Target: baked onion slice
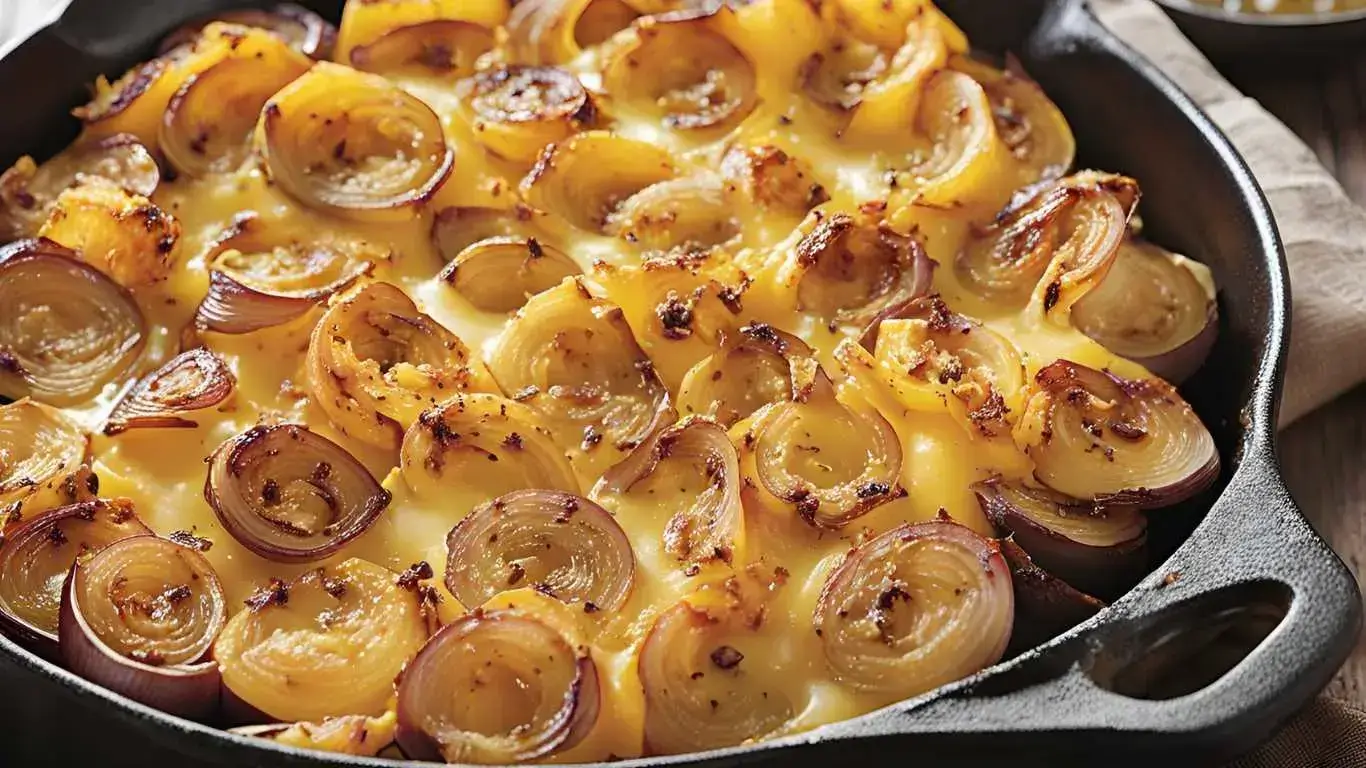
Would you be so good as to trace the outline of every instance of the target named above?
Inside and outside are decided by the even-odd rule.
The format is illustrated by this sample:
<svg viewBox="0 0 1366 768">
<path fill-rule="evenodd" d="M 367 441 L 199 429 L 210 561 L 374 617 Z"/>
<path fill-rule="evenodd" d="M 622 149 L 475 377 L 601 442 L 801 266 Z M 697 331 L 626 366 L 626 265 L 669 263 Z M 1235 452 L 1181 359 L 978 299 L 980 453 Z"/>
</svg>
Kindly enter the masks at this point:
<svg viewBox="0 0 1366 768">
<path fill-rule="evenodd" d="M 607 230 L 640 249 L 650 251 L 699 251 L 736 241 L 743 231 L 732 204 L 725 198 L 723 180 L 710 174 L 697 174 L 656 183 L 641 190 L 620 203 L 607 217 Z"/>
<path fill-rule="evenodd" d="M 679 562 L 691 564 L 717 560 L 731 564 L 744 536 L 744 514 L 741 501 L 741 482 L 738 456 L 725 428 L 714 421 L 701 417 L 690 417 L 658 432 L 603 476 L 593 492 L 595 499 L 607 494 L 627 495 L 635 491 L 652 494 L 655 488 L 677 489 L 678 497 L 691 502 L 671 514 L 662 532 L 664 551 Z"/>
<path fill-rule="evenodd" d="M 1113 352 L 1137 362 L 1167 381 L 1179 384 L 1200 368 L 1212 348 L 1218 334 L 1218 312 L 1214 282 L 1207 267 L 1148 242 L 1127 240 L 1119 249 L 1112 267 L 1102 282 L 1072 307 L 1072 325 Z"/>
<path fill-rule="evenodd" d="M 767 690 L 766 681 L 749 677 L 745 658 L 763 658 L 765 640 L 757 635 L 752 612 L 718 589 L 702 589 L 659 614 L 642 644 L 636 667 L 645 695 L 644 745 L 647 754 L 679 754 L 730 746 L 769 735 L 787 723 L 794 714 L 791 701 L 779 690 Z"/>
<path fill-rule="evenodd" d="M 126 371 L 139 356 L 146 341 L 145 319 L 130 293 L 93 267 L 83 263 L 75 253 L 47 239 L 17 241 L 0 248 L 0 396 L 16 399 L 29 396 L 58 406 L 82 402 L 97 394 L 105 385 Z"/>
<path fill-rule="evenodd" d="M 585 737 L 597 721 L 601 705 L 598 673 L 588 648 L 535 617 L 508 610 L 485 610 L 466 614 L 438 632 L 404 670 L 398 686 L 398 743 L 409 758 L 457 763 L 509 764 L 534 760 L 569 749 Z"/>
<path fill-rule="evenodd" d="M 860 342 L 891 370 L 897 372 L 898 381 L 919 389 L 949 408 L 951 412 L 984 438 L 1009 436 L 1025 383 L 1024 367 L 1019 350 L 1004 336 L 977 322 L 952 312 L 938 296 L 928 296 L 890 309 L 866 328 Z"/>
<path fill-rule="evenodd" d="M 95 499 L 52 509 L 38 515 L 24 518 L 19 525 L 7 529 L 0 547 L 0 626 L 13 638 L 43 652 L 54 650 L 58 639 L 59 618 L 63 580 L 78 558 L 125 538 L 153 533 L 135 515 L 132 502 L 126 499 Z"/>
<path fill-rule="evenodd" d="M 58 196 L 66 189 L 86 177 L 101 176 L 133 194 L 149 197 L 158 187 L 161 179 L 159 167 L 149 151 L 136 137 L 129 134 L 118 134 L 100 140 L 80 142 L 38 166 L 31 157 L 24 156 L 0 176 L 0 239 L 5 241 L 35 236 L 48 217 Z"/>
<path fill-rule="evenodd" d="M 308 382 L 319 406 L 343 433 L 375 446 L 397 448 L 407 425 L 416 421 L 420 412 L 475 383 L 469 350 L 461 340 L 419 309 L 401 289 L 389 283 L 375 282 L 362 285 L 339 297 L 315 325 L 306 359 Z"/>
<path fill-rule="evenodd" d="M 547 149 L 521 184 L 522 194 L 529 205 L 560 217 L 577 228 L 601 233 L 617 206 L 640 190 L 674 176 L 674 164 L 668 152 L 657 146 L 599 131 L 588 131 L 574 136 Z"/>
<path fill-rule="evenodd" d="M 59 195 L 38 235 L 73 251 L 85 262 L 95 267 L 124 287 L 134 288 L 162 281 L 170 276 L 182 229 L 177 219 L 145 197 L 133 194 L 104 177 L 88 175 Z"/>
<path fill-rule="evenodd" d="M 752 323 L 739 329 L 738 333 L 726 338 L 718 350 L 695 365 L 685 376 L 679 391 L 679 408 L 683 413 L 707 416 L 728 428 L 767 404 L 792 400 L 805 384 L 809 383 L 815 352 L 801 339 L 764 323 Z"/>
<path fill-rule="evenodd" d="M 154 536 L 134 536 L 117 541 L 74 564 L 63 588 L 59 625 L 60 650 L 67 668 L 75 674 L 137 701 L 175 715 L 201 720 L 212 714 L 219 704 L 220 677 L 216 663 L 204 659 L 227 618 L 226 598 L 214 569 L 200 553 Z"/>
<path fill-rule="evenodd" d="M 106 421 L 103 434 L 112 435 L 136 428 L 192 428 L 199 425 L 190 416 L 222 405 L 232 397 L 236 387 L 236 378 L 220 356 L 204 348 L 196 348 L 182 353 L 138 382 L 117 404 Z"/>
<path fill-rule="evenodd" d="M 804 61 L 799 73 L 801 87 L 806 96 L 823 107 L 842 112 L 852 111 L 860 104 L 865 88 L 887 73 L 890 68 L 890 55 L 876 45 L 853 38 L 839 40 L 826 49 L 812 54 Z"/>
<path fill-rule="evenodd" d="M 1105 278 L 1128 231 L 1128 222 L 1140 197 L 1136 182 L 1126 177 L 1083 171 L 1045 186 L 1025 189 L 988 226 L 978 229 L 958 256 L 955 265 L 957 277 L 966 287 L 983 297 L 1023 305 L 1029 296 L 1044 314 L 1056 313 L 1064 317 L 1071 307 Z"/>
<path fill-rule="evenodd" d="M 908 171 L 895 175 L 893 186 L 912 195 L 911 201 L 934 207 L 956 207 L 965 203 L 980 202 L 983 196 L 992 194 L 999 184 L 995 176 L 1008 166 L 1008 151 L 996 132 L 991 105 L 986 93 L 977 82 L 967 75 L 942 68 L 928 77 L 920 94 L 915 126 L 918 134 L 930 142 L 930 152 L 917 156 Z"/>
<path fill-rule="evenodd" d="M 773 405 L 757 429 L 754 446 L 758 480 L 771 495 L 791 504 L 800 518 L 813 527 L 828 529 L 840 529 L 879 505 L 906 494 L 898 482 L 903 458 L 899 439 L 886 419 L 871 405 L 861 402 L 847 404 L 836 398 L 835 387 L 823 370 L 817 370 L 809 387 L 799 392 L 793 400 Z"/>
<path fill-rule="evenodd" d="M 562 68 L 515 65 L 502 65 L 481 71 L 457 83 L 455 90 L 459 98 L 460 113 L 473 129 L 475 138 L 487 149 L 506 159 L 527 163 L 536 160 L 546 145 L 565 139 L 593 120 L 594 106 L 587 92 L 574 74 Z"/>
<path fill-rule="evenodd" d="M 1001 70 L 966 57 L 957 57 L 950 63 L 954 69 L 970 75 L 984 88 L 991 105 L 997 133 L 1016 160 L 1026 167 L 1030 180 L 1053 179 L 1063 176 L 1072 165 L 1075 154 L 1075 138 L 1064 116 L 1039 85 L 1024 72 L 1018 60 L 1008 55 L 1005 69 Z"/>
<path fill-rule="evenodd" d="M 490 498 L 524 488 L 555 489 L 577 493 L 579 485 L 564 453 L 553 441 L 535 413 L 525 405 L 496 395 L 480 393 L 464 393 L 424 412 L 405 434 L 400 456 L 400 467 L 407 485 L 421 496 L 440 498 L 452 485 L 478 487 Z"/>
<path fill-rule="evenodd" d="M 829 195 L 824 186 L 817 181 L 808 162 L 773 145 L 759 145 L 747 147 L 734 146 L 722 158 L 721 172 L 726 181 L 760 209 L 795 216 L 803 216 L 813 207 L 829 200 Z"/>
<path fill-rule="evenodd" d="M 602 72 L 603 88 L 612 95 L 614 109 L 634 111 L 676 131 L 706 131 L 708 135 L 731 130 L 753 111 L 758 102 L 756 69 L 742 50 L 730 40 L 727 33 L 735 23 L 733 10 L 723 3 L 711 11 L 670 13 L 646 17 L 635 23 L 631 39 L 613 47 Z"/>
<path fill-rule="evenodd" d="M 514 316 L 488 357 L 490 368 L 501 389 L 542 415 L 561 447 L 578 446 L 568 450 L 572 462 L 584 461 L 598 471 L 581 470 L 581 476 L 594 476 L 645 440 L 661 424 L 674 421 L 668 393 L 649 360 L 636 343 L 617 306 L 593 297 L 580 281 L 569 280 L 534 297 Z"/>
<path fill-rule="evenodd" d="M 1011 538 L 1000 540 L 1001 551 L 1011 570 L 1012 583 L 1015 600 L 1015 614 L 1010 643 L 1006 653 L 1008 656 L 1023 652 L 1055 637 L 1093 616 L 1105 607 L 1105 603 L 1093 596 L 1080 591 L 1037 565 L 1026 551 Z"/>
<path fill-rule="evenodd" d="M 1146 564 L 1146 517 L 1134 508 L 1098 505 L 1020 483 L 993 478 L 971 486 L 983 511 L 1002 536 L 1011 536 L 1042 567 L 1073 586 L 1091 593 L 1110 594 L 1116 589 L 1130 586 Z"/>
<path fill-rule="evenodd" d="M 0 510 L 10 517 L 28 507 L 33 513 L 59 504 L 84 500 L 70 497 L 88 490 L 74 484 L 89 472 L 81 470 L 90 458 L 90 438 L 83 429 L 59 410 L 26 398 L 0 406 Z"/>
<path fill-rule="evenodd" d="M 350 63 L 355 69 L 391 76 L 424 76 L 465 77 L 473 74 L 481 57 L 493 50 L 496 42 L 494 32 L 485 26 L 467 21 L 451 19 L 437 19 L 403 26 L 390 30 L 369 44 L 353 47 L 349 54 Z"/>
<path fill-rule="evenodd" d="M 281 3 L 269 10 L 251 9 L 236 10 L 199 18 L 182 25 L 164 38 L 158 48 L 159 55 L 164 55 L 183 45 L 193 43 L 207 25 L 216 21 L 230 24 L 263 29 L 286 43 L 297 52 L 314 59 L 323 60 L 330 58 L 336 39 L 336 28 L 314 12 L 294 3 Z"/>
<path fill-rule="evenodd" d="M 284 721 L 317 721 L 330 717 L 382 714 L 392 699 L 394 679 L 429 637 L 429 615 L 419 591 L 400 586 L 397 573 L 354 557 L 337 565 L 312 569 L 287 584 L 275 578 L 246 601 L 247 607 L 230 618 L 214 645 L 213 654 L 221 669 L 224 686 L 231 695 L 273 718 Z"/>
<path fill-rule="evenodd" d="M 264 45 L 251 56 L 230 56 L 189 77 L 170 99 L 160 127 L 159 146 L 166 159 L 179 173 L 198 177 L 214 172 L 235 170 L 248 158 L 252 134 L 263 107 L 279 90 L 309 70 L 311 61 L 282 41 L 274 45 Z"/>
<path fill-rule="evenodd" d="M 554 287 L 566 278 L 581 274 L 579 267 L 569 256 L 554 247 L 542 244 L 536 238 L 494 237 L 476 242 L 461 252 L 440 272 L 440 278 L 475 308 L 485 312 L 506 313 L 522 308 L 531 296 Z"/>
<path fill-rule="evenodd" d="M 626 602 L 634 584 L 635 560 L 629 539 L 610 513 L 590 500 L 564 491 L 518 490 L 476 507 L 451 530 L 446 541 L 448 557 L 444 584 L 463 606 L 476 608 L 503 591 L 531 586 L 563 602 L 585 604 L 585 610 L 615 612 Z"/>
<path fill-rule="evenodd" d="M 196 311 L 195 322 L 199 329 L 231 334 L 248 333 L 288 322 L 301 316 L 335 293 L 343 290 L 388 258 L 388 252 L 365 241 L 329 234 L 297 236 L 251 212 L 239 214 L 211 245 L 205 259 L 211 269 L 208 292 Z"/>
<path fill-rule="evenodd" d="M 360 73 L 342 66 L 321 62 L 272 97 L 263 110 L 259 133 L 261 150 L 272 180 L 292 197 L 310 208 L 356 220 L 404 220 L 414 215 L 413 209 L 429 200 L 451 172 L 454 153 L 446 143 L 440 119 L 425 103 L 378 75 Z"/>
<path fill-rule="evenodd" d="M 396 712 L 388 711 L 378 717 L 353 715 L 326 718 L 319 722 L 280 723 L 238 727 L 230 729 L 233 733 L 269 740 L 276 743 L 301 749 L 308 749 L 341 754 L 374 757 L 393 743 L 397 727 Z"/>
<path fill-rule="evenodd" d="M 351 52 L 361 47 L 372 45 L 394 31 L 438 21 L 459 21 L 478 25 L 491 31 L 503 24 L 508 16 L 509 0 L 384 0 L 380 2 L 366 2 L 346 3 L 342 9 L 338 44 L 333 60 L 360 68 L 351 56 Z"/>
<path fill-rule="evenodd" d="M 922 295 L 930 288 L 934 266 L 921 243 L 915 237 L 898 234 L 884 224 L 837 213 L 823 218 L 798 243 L 795 249 L 797 308 L 840 324 L 866 325 L 889 307 L 896 306 Z"/>
<path fill-rule="evenodd" d="M 438 211 L 434 218 L 431 233 L 431 242 L 444 261 L 450 262 L 471 246 L 483 240 L 494 238 L 523 238 L 538 237 L 539 231 L 534 220 L 536 213 L 527 206 L 519 204 L 511 208 L 496 208 L 476 206 L 449 206 Z"/>
<path fill-rule="evenodd" d="M 577 57 L 585 47 L 595 46 L 629 26 L 640 14 L 622 0 L 525 0 L 515 4 L 507 20 L 508 47 L 513 59 L 539 65 L 566 63 Z"/>
<path fill-rule="evenodd" d="M 839 681 L 853 688 L 900 699 L 964 678 L 1000 660 L 1013 631 L 1014 599 L 1008 566 L 997 544 L 954 522 L 940 520 L 896 527 L 856 547 L 830 575 L 822 591 L 813 620 L 830 670 Z"/>
<path fill-rule="evenodd" d="M 1166 507 L 1191 497 L 1209 487 L 1219 477 L 1220 459 L 1213 438 L 1194 411 L 1169 383 L 1158 379 L 1129 380 L 1061 359 L 1039 370 L 1035 377 L 1015 433 L 1016 441 L 1035 462 L 1035 477 L 1050 488 L 1079 499 L 1144 508 Z"/>
<path fill-rule="evenodd" d="M 283 424 L 270 426 L 255 426 L 223 443 L 212 456 L 203 494 L 227 532 L 245 547 L 261 557 L 280 562 L 312 562 L 324 559 L 367 530 L 388 505 L 391 497 L 360 462 L 340 446 L 300 425 Z"/>
</svg>

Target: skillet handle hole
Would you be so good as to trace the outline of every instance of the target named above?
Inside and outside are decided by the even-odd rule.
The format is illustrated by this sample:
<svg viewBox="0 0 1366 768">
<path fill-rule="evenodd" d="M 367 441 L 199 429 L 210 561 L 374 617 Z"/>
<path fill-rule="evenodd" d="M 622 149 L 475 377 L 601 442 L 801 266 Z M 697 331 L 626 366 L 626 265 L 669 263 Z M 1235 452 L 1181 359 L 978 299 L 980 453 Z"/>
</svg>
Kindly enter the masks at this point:
<svg viewBox="0 0 1366 768">
<path fill-rule="evenodd" d="M 1216 683 L 1242 664 L 1282 622 L 1289 610 L 1294 594 L 1286 584 L 1264 580 L 1237 584 L 1218 589 L 1161 609 L 1155 613 L 1110 627 L 1099 639 L 1087 665 L 1087 675 L 1101 688 L 1126 697 L 1148 700 L 1167 700 L 1193 694 Z"/>
</svg>

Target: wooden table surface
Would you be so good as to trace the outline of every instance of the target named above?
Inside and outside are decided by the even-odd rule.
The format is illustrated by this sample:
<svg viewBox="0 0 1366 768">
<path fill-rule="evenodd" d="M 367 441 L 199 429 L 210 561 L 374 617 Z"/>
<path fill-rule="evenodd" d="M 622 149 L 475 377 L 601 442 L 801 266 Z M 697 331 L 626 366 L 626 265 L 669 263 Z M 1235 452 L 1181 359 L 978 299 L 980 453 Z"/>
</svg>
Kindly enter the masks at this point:
<svg viewBox="0 0 1366 768">
<path fill-rule="evenodd" d="M 1326 167 L 1336 174 L 1351 198 L 1366 207 L 1366 51 L 1329 61 L 1290 65 L 1274 56 L 1266 57 L 1268 64 L 1225 67 L 1223 72 L 1245 93 L 1255 98 L 1284 121 L 1315 150 Z M 1280 451 L 1287 483 L 1308 517 L 1342 557 L 1361 583 L 1366 557 L 1366 384 L 1291 426 L 1281 436 Z M 1329 692 L 1366 708 L 1366 639 L 1359 639 L 1354 653 L 1329 688 Z"/>
</svg>

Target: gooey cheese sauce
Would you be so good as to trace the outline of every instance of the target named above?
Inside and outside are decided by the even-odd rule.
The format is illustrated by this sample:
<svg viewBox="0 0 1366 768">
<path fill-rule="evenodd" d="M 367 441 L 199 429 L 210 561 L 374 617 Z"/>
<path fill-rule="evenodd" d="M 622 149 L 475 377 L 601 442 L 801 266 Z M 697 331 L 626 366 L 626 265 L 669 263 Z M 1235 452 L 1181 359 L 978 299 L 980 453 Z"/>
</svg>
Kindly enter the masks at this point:
<svg viewBox="0 0 1366 768">
<path fill-rule="evenodd" d="M 894 22 L 921 24 L 920 14 L 929 14 L 955 56 L 966 50 L 960 34 L 927 4 L 896 0 L 883 10 L 852 0 L 840 6 L 844 27 L 816 17 L 805 3 L 765 0 L 735 11 L 731 40 L 756 67 L 757 106 L 730 136 L 704 142 L 625 108 L 613 110 L 612 93 L 595 93 L 613 119 L 611 131 L 669 149 L 683 174 L 716 170 L 723 145 L 773 145 L 808 164 L 830 199 L 819 207 L 825 215 L 888 203 L 886 219 L 896 230 L 917 236 L 937 263 L 933 287 L 954 310 L 981 321 L 1017 345 L 1028 373 L 1062 357 L 1129 377 L 1146 376 L 1143 368 L 1110 353 L 1075 330 L 977 297 L 958 283 L 952 266 L 974 222 L 988 221 L 1017 188 L 1034 180 L 1008 152 L 964 173 L 949 204 L 930 204 L 916 190 L 925 183 L 906 170 L 934 154 L 935 143 L 918 130 L 919 81 L 908 90 L 895 135 L 841 135 L 839 118 L 794 87 L 804 62 L 834 36 L 863 32 L 875 39 L 899 41 L 907 36 Z M 762 626 L 732 643 L 744 656 L 745 685 L 788 701 L 791 717 L 780 732 L 799 731 L 866 712 L 890 701 L 843 686 L 828 672 L 811 615 L 825 578 L 853 544 L 900 524 L 947 515 L 985 535 L 993 533 L 968 486 L 995 473 L 1026 478 L 1031 464 L 1009 439 L 988 439 L 941 406 L 900 398 L 893 389 L 848 377 L 832 354 L 837 344 L 860 329 L 834 326 L 797 310 L 784 270 L 808 224 L 754 210 L 737 211 L 745 246 L 729 256 L 753 281 L 743 298 L 743 317 L 794 332 L 814 347 L 846 399 L 865 398 L 891 422 L 904 452 L 900 480 L 908 495 L 879 506 L 839 532 L 814 530 L 764 491 L 746 493 L 745 559 L 732 567 L 770 585 Z M 326 561 L 359 557 L 399 571 L 422 559 L 444 572 L 446 534 L 471 508 L 489 499 L 477 476 L 451 476 L 438 497 L 412 493 L 397 470 L 398 453 L 369 447 L 338 432 L 312 400 L 302 367 L 317 310 L 286 325 L 242 335 L 204 334 L 205 345 L 225 358 L 238 380 L 236 397 L 193 429 L 138 429 L 107 438 L 98 429 L 128 382 L 112 385 L 88 407 L 70 409 L 95 433 L 93 449 L 103 494 L 132 498 L 144 522 L 162 535 L 185 529 L 214 542 L 208 553 L 236 610 L 255 587 L 274 577 L 287 579 L 319 564 L 282 565 L 253 555 L 224 531 L 204 497 L 205 459 L 225 440 L 262 421 L 300 422 L 348 448 L 394 495 L 375 527 Z M 431 202 L 406 221 L 366 224 L 320 214 L 302 206 L 273 185 L 256 159 L 231 172 L 164 181 L 152 199 L 184 227 L 171 278 L 136 294 L 152 329 L 141 372 L 149 371 L 178 351 L 179 335 L 207 291 L 206 251 L 234 216 L 246 211 L 307 237 L 322 232 L 359 238 L 388 251 L 375 276 L 399 285 L 417 304 L 482 356 L 489 355 L 510 317 L 478 311 L 435 276 L 444 264 L 430 237 L 434 212 L 448 206 L 512 207 L 525 166 L 486 153 L 459 111 L 452 83 L 436 77 L 403 76 L 394 81 L 433 107 L 455 152 L 454 171 Z M 690 503 L 703 489 L 698 480 L 655 475 L 626 494 L 603 500 L 631 539 L 637 560 L 636 587 L 622 611 L 588 621 L 606 700 L 591 736 L 553 760 L 571 762 L 641 754 L 644 704 L 635 662 L 654 617 L 705 582 L 721 581 L 730 569 L 714 564 L 691 576 L 662 548 L 661 533 L 672 510 Z M 657 297 L 640 268 L 640 254 L 620 240 L 551 220 L 553 241 L 585 270 L 588 286 L 620 306 L 639 341 L 676 394 L 680 376 L 707 351 L 695 341 L 674 346 L 653 327 Z M 588 49 L 567 65 L 590 87 L 601 87 L 602 49 Z M 340 51 L 410 20 L 397 14 L 379 27 L 344 35 Z M 493 601 L 553 611 L 539 594 L 508 592 Z M 448 620 L 466 609 L 445 593 L 442 614 Z M 743 476 L 756 478 L 753 452 L 741 450 Z M 755 425 L 747 419 L 731 430 L 738 444 Z M 597 477 L 579 477 L 585 495 Z"/>
</svg>

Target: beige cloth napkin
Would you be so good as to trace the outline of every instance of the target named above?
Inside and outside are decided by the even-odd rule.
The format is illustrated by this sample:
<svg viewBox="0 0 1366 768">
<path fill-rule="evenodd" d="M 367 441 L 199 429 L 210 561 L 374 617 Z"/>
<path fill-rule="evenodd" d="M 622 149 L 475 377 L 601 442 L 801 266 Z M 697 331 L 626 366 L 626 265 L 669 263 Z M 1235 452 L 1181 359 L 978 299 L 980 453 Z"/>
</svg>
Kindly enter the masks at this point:
<svg viewBox="0 0 1366 768">
<path fill-rule="evenodd" d="M 1274 212 L 1287 254 L 1293 294 L 1292 338 L 1281 415 L 1282 427 L 1366 379 L 1366 355 L 1360 351 L 1366 336 L 1366 213 L 1352 203 L 1334 177 L 1320 164 L 1311 149 L 1253 99 L 1246 97 L 1225 80 L 1151 0 L 1090 0 L 1101 21 L 1154 62 L 1205 110 L 1237 147 L 1265 191 Z M 1348 704 L 1321 696 L 1267 743 L 1227 768 L 1354 768 L 1366 765 L 1366 713 Z"/>
<path fill-rule="evenodd" d="M 1304 143 L 1259 104 L 1230 85 L 1150 0 L 1091 0 L 1094 9 L 1105 24 L 1154 62 L 1201 106 L 1237 147 L 1263 188 L 1274 211 L 1288 257 L 1293 296 L 1292 340 L 1280 417 L 1282 427 L 1366 379 L 1366 355 L 1361 348 L 1366 336 L 1366 213 L 1357 207 Z"/>
</svg>

